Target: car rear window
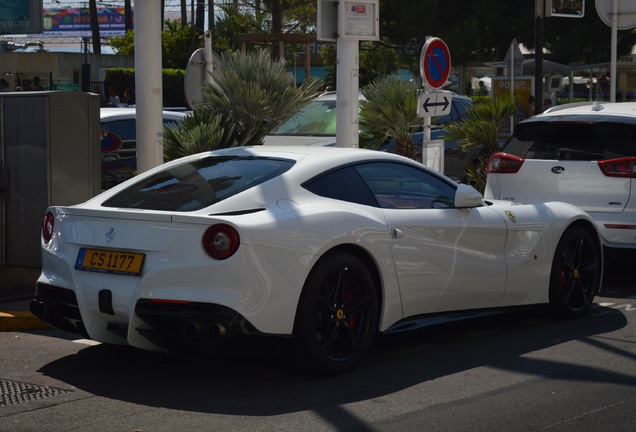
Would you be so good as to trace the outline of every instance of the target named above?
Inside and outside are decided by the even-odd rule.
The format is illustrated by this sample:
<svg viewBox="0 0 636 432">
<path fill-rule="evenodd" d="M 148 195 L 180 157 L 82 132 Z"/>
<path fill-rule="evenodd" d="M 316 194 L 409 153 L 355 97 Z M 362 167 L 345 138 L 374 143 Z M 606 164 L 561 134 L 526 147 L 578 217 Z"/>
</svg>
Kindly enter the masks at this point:
<svg viewBox="0 0 636 432">
<path fill-rule="evenodd" d="M 134 184 L 105 201 L 101 206 L 108 207 L 185 212 L 202 209 L 280 175 L 290 169 L 295 164 L 293 160 L 270 158 L 225 156 L 221 157 L 210 156 L 202 159 L 173 166 Z"/>
<path fill-rule="evenodd" d="M 504 148 L 504 152 L 528 159 L 571 160 L 579 160 L 592 161 L 610 159 L 631 156 L 636 156 L 636 125 L 617 122 L 567 122 L 551 121 L 549 122 L 534 122 L 522 123 L 517 126 L 513 135 Z"/>
</svg>

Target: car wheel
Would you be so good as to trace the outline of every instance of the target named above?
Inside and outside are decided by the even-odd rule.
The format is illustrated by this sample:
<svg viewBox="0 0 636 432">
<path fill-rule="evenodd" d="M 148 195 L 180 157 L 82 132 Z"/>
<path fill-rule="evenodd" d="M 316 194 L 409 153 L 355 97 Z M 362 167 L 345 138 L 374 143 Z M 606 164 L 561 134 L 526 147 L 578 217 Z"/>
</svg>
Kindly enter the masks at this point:
<svg viewBox="0 0 636 432">
<path fill-rule="evenodd" d="M 585 313 L 591 305 L 595 296 L 599 290 L 601 278 L 601 255 L 598 245 L 587 231 L 579 227 L 572 227 L 565 232 L 558 244 L 552 266 L 550 282 L 550 303 L 554 311 L 561 316 L 569 318 L 579 316 Z"/>
<path fill-rule="evenodd" d="M 323 374 L 333 375 L 343 373 L 353 368 L 368 351 L 375 336 L 378 320 L 378 300 L 374 281 L 363 261 L 353 255 L 345 253 L 337 253 L 321 260 L 310 273 L 302 292 L 297 311 L 294 329 L 294 338 L 302 358 L 306 360 L 311 369 Z"/>
</svg>

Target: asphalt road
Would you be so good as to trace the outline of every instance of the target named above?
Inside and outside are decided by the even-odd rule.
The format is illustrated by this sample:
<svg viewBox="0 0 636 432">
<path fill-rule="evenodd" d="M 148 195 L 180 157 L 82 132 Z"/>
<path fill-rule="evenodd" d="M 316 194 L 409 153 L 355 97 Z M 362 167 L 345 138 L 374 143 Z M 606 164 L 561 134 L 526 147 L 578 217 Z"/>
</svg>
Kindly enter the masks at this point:
<svg viewBox="0 0 636 432">
<path fill-rule="evenodd" d="M 264 340 L 252 346 L 236 346 L 233 352 L 220 356 L 188 356 L 151 353 L 130 348 L 97 345 L 53 329 L 0 333 L 0 383 L 3 389 L 0 404 L 0 431 L 417 431 L 636 431 L 636 287 L 630 274 L 631 259 L 617 264 L 612 262 L 606 274 L 605 289 L 588 316 L 574 320 L 557 320 L 540 311 L 520 312 L 430 328 L 398 336 L 380 338 L 368 358 L 353 373 L 328 379 L 305 374 L 292 360 L 287 342 Z"/>
</svg>

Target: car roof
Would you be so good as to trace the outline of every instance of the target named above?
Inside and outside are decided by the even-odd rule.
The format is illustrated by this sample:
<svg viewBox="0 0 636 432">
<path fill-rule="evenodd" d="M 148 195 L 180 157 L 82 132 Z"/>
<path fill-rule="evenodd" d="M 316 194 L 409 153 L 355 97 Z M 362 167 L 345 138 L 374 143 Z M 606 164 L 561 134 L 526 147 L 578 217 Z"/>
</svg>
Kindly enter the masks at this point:
<svg viewBox="0 0 636 432">
<path fill-rule="evenodd" d="M 320 101 L 324 100 L 335 101 L 337 100 L 337 91 L 329 91 L 323 93 L 316 97 L 313 101 Z M 472 104 L 473 100 L 468 96 L 458 94 L 454 92 L 448 91 L 452 96 L 452 98 L 456 100 L 460 100 L 468 104 Z M 359 92 L 359 100 L 367 100 L 362 93 L 363 92 Z"/>
<path fill-rule="evenodd" d="M 313 99 L 312 102 L 315 101 L 336 101 L 337 99 L 337 91 L 329 91 L 322 93 Z M 359 97 L 359 100 L 365 100 L 365 98 L 361 92 L 358 93 Z"/>
<path fill-rule="evenodd" d="M 535 117 L 544 117 L 579 114 L 608 115 L 636 116 L 636 102 L 603 102 L 596 101 L 594 102 L 583 102 L 559 105 L 551 108 L 545 112 L 538 115 Z"/>
<path fill-rule="evenodd" d="M 221 156 L 267 157 L 293 159 L 300 165 L 312 165 L 312 170 L 326 171 L 334 167 L 362 161 L 392 161 L 410 164 L 419 167 L 423 165 L 405 157 L 384 152 L 361 148 L 309 146 L 258 146 L 242 146 L 201 153 L 183 158 L 172 162 L 199 159 L 210 155 Z"/>
<path fill-rule="evenodd" d="M 548 110 L 542 113 L 529 118 L 519 123 L 519 125 L 543 122 L 618 122 L 623 123 L 636 124 L 636 103 L 632 102 L 621 102 L 617 103 L 605 102 L 582 102 L 578 103 L 559 105 Z"/>
<path fill-rule="evenodd" d="M 359 160 L 360 158 L 385 159 L 382 152 L 361 148 L 347 147 L 300 146 L 262 146 L 240 146 L 212 151 L 215 155 L 257 156 L 262 157 L 280 157 L 299 160 L 316 155 L 326 158 L 332 157 L 350 160 Z M 410 159 L 399 157 L 399 159 L 409 160 Z"/>
<path fill-rule="evenodd" d="M 100 110 L 100 120 L 112 120 L 126 118 L 134 118 L 136 115 L 136 107 L 101 107 Z M 175 119 L 177 120 L 185 118 L 188 113 L 185 111 L 167 110 L 163 109 L 162 112 L 163 118 Z"/>
</svg>

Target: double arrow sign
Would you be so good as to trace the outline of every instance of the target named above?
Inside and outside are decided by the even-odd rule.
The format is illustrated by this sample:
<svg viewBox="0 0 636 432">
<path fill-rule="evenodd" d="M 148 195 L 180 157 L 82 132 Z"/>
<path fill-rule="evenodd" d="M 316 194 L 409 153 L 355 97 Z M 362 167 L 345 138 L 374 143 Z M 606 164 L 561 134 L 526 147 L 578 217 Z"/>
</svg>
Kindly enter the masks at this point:
<svg viewBox="0 0 636 432">
<path fill-rule="evenodd" d="M 436 91 L 434 92 L 423 92 L 418 95 L 418 102 L 417 115 L 422 118 L 427 117 L 436 117 L 445 115 L 450 113 L 452 97 L 452 93 L 448 91 Z"/>
</svg>

